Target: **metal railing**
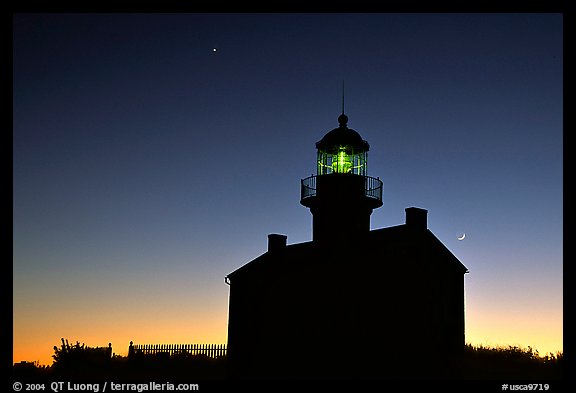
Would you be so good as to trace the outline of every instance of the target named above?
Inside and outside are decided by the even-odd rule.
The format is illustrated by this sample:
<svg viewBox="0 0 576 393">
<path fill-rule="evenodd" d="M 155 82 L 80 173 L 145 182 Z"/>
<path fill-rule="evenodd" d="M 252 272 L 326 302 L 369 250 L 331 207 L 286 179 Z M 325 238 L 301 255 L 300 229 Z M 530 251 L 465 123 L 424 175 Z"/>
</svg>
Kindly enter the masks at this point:
<svg viewBox="0 0 576 393">
<path fill-rule="evenodd" d="M 363 176 L 365 180 L 364 189 L 364 195 L 369 198 L 377 200 L 381 202 L 382 201 L 383 187 L 383 182 L 378 178 L 367 176 Z M 316 196 L 316 174 L 308 177 L 301 180 L 301 200 Z M 326 175 L 320 175 L 323 176 L 330 176 L 330 174 Z"/>
<path fill-rule="evenodd" d="M 301 180 L 301 200 L 305 199 L 309 197 L 312 197 L 316 195 L 316 177 L 317 176 L 313 175 L 309 177 Z"/>
<path fill-rule="evenodd" d="M 381 202 L 382 201 L 383 187 L 383 182 L 378 178 L 368 176 L 364 176 L 365 178 L 365 196 L 375 199 Z"/>
</svg>

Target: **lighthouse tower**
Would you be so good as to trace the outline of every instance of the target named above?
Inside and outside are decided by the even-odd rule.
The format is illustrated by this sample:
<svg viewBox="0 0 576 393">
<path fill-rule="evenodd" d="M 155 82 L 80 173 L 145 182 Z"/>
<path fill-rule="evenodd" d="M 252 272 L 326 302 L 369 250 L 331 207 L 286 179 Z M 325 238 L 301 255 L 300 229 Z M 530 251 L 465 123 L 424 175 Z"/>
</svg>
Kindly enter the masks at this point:
<svg viewBox="0 0 576 393">
<path fill-rule="evenodd" d="M 347 126 L 348 118 L 343 112 L 338 118 L 339 126 L 329 132 L 316 144 L 317 152 L 317 174 L 301 180 L 301 204 L 309 208 L 313 216 L 313 241 L 322 242 L 340 242 L 356 238 L 367 234 L 370 230 L 370 216 L 374 208 L 382 206 L 382 196 L 383 184 L 381 180 L 367 175 L 367 155 L 369 148 L 368 142 L 362 139 L 359 133 Z"/>
<path fill-rule="evenodd" d="M 367 174 L 367 154 L 370 146 L 356 131 L 348 127 L 348 117 L 343 113 L 338 117 L 339 127 L 327 132 L 317 144 L 317 173 L 301 180 L 301 204 L 310 209 L 313 224 L 311 241 L 289 244 L 284 234 L 268 234 L 268 250 L 227 275 L 224 280 L 230 287 L 228 329 L 227 366 L 232 378 L 249 379 L 315 379 L 385 379 L 389 378 L 418 379 L 452 377 L 464 348 L 464 275 L 468 270 L 428 228 L 427 209 L 407 207 L 405 223 L 385 228 L 370 229 L 370 217 L 373 210 L 382 206 L 383 182 Z M 433 349 L 429 359 L 421 362 L 422 343 Z"/>
</svg>

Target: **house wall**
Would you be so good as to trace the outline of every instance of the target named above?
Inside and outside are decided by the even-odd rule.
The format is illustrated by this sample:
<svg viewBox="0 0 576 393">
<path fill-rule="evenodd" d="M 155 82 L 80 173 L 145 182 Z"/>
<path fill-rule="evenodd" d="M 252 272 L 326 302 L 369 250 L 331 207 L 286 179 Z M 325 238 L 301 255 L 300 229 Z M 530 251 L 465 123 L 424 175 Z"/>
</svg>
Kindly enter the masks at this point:
<svg viewBox="0 0 576 393">
<path fill-rule="evenodd" d="M 346 251 L 335 248 L 299 255 L 290 255 L 287 261 L 279 257 L 262 265 L 267 267 L 232 280 L 230 290 L 229 334 L 228 351 L 233 377 L 387 377 L 418 372 L 417 360 L 423 356 L 446 357 L 464 347 L 464 299 L 463 274 L 447 267 L 442 258 L 432 256 L 427 248 L 396 242 L 397 246 L 387 248 L 376 243 L 372 246 L 363 243 Z"/>
</svg>

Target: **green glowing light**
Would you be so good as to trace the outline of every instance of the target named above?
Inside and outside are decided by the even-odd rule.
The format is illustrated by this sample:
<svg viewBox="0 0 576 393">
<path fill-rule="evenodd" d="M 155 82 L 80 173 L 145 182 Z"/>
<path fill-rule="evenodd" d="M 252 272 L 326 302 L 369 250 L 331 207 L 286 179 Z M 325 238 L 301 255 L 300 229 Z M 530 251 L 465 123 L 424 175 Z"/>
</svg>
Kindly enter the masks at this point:
<svg viewBox="0 0 576 393">
<path fill-rule="evenodd" d="M 361 175 L 366 175 L 366 152 L 356 152 L 348 146 L 340 146 L 334 152 L 320 151 L 318 153 L 317 167 L 319 175 L 334 173 L 347 173 Z"/>
<path fill-rule="evenodd" d="M 352 169 L 353 165 L 353 157 L 347 154 L 346 154 L 345 150 L 341 148 L 337 154 L 337 159 L 333 161 L 332 166 L 333 171 L 337 173 L 350 173 Z"/>
</svg>

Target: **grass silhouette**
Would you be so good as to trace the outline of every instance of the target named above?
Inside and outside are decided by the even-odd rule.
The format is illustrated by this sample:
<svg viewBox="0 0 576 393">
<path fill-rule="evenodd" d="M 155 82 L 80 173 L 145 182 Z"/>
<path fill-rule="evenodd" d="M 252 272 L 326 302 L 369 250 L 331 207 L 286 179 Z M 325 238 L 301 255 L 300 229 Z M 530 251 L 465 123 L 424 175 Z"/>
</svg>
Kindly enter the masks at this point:
<svg viewBox="0 0 576 393">
<path fill-rule="evenodd" d="M 529 346 L 525 348 L 517 346 L 500 346 L 492 347 L 466 344 L 462 362 L 455 370 L 454 377 L 466 379 L 504 379 L 545 380 L 562 378 L 563 358 L 563 352 L 551 353 L 541 356 L 538 351 Z"/>
<path fill-rule="evenodd" d="M 78 342 L 72 346 L 63 340 L 61 347 L 54 347 L 54 363 L 50 366 L 41 366 L 34 362 L 25 362 L 13 364 L 14 376 L 20 378 L 47 379 L 61 377 L 73 380 L 93 379 L 136 380 L 140 379 L 169 378 L 173 380 L 226 380 L 228 375 L 226 357 L 212 358 L 205 355 L 197 355 L 184 351 L 174 353 L 162 352 L 151 354 L 138 353 L 131 358 L 112 354 L 111 347 L 92 348 Z M 551 353 L 542 356 L 531 347 L 507 346 L 492 347 L 467 344 L 460 357 L 448 359 L 436 357 L 424 347 L 421 354 L 415 354 L 408 363 L 402 365 L 406 371 L 398 378 L 411 379 L 410 371 L 413 367 L 430 364 L 429 371 L 423 379 L 486 380 L 520 380 L 541 381 L 558 380 L 562 378 L 563 360 L 563 352 Z"/>
</svg>

